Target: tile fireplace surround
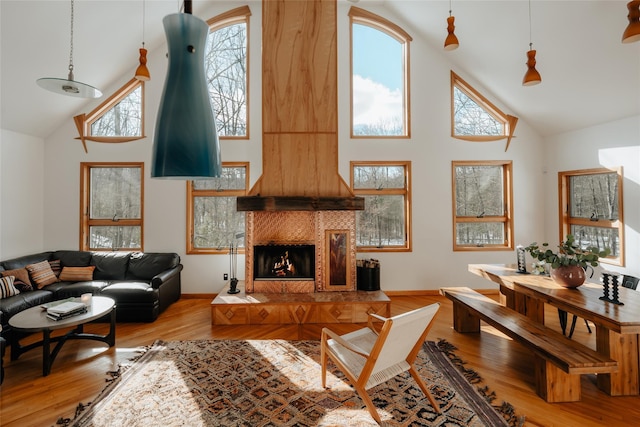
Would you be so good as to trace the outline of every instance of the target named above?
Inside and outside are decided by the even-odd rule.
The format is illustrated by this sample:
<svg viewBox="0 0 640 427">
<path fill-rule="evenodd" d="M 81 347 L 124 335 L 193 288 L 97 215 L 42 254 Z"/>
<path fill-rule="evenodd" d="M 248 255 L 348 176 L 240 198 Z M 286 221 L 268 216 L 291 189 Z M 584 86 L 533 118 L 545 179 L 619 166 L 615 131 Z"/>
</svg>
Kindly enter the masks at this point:
<svg viewBox="0 0 640 427">
<path fill-rule="evenodd" d="M 356 291 L 355 211 L 324 210 L 322 211 L 256 211 L 246 212 L 246 234 L 245 249 L 246 264 L 245 287 L 246 293 L 307 293 L 329 291 Z M 254 280 L 254 245 L 315 245 L 315 280 L 289 280 L 268 279 Z M 335 267 L 331 260 L 332 247 L 329 243 L 335 235 L 345 240 L 341 247 L 347 254 L 340 260 L 344 261 L 342 279 L 337 283 L 330 283 L 329 268 Z"/>
</svg>

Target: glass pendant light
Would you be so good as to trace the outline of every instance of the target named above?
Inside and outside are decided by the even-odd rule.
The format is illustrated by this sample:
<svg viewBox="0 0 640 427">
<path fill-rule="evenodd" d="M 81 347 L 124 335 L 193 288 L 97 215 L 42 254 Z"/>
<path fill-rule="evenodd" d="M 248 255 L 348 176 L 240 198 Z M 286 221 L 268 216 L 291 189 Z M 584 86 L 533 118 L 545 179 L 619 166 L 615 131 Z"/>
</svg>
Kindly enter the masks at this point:
<svg viewBox="0 0 640 427">
<path fill-rule="evenodd" d="M 447 27 L 448 34 L 445 40 L 444 45 L 444 49 L 448 51 L 453 50 L 459 47 L 459 43 L 458 39 L 454 33 L 455 27 L 454 22 L 456 17 L 452 16 L 451 4 L 451 0 L 449 2 L 450 7 L 449 8 L 449 16 L 447 19 L 448 26 Z"/>
<path fill-rule="evenodd" d="M 145 4 L 144 0 L 143 1 L 143 11 L 142 34 L 142 48 L 138 49 L 140 54 L 139 59 L 140 64 L 137 68 L 134 76 L 137 80 L 144 81 L 150 81 L 150 73 L 147 67 L 147 57 L 146 59 L 147 51 L 145 48 L 145 11 Z"/>
<path fill-rule="evenodd" d="M 70 46 L 69 72 L 67 79 L 53 78 L 42 78 L 37 80 L 36 83 L 41 87 L 52 92 L 65 95 L 84 98 L 98 98 L 102 96 L 102 92 L 98 89 L 90 85 L 76 81 L 74 79 L 73 68 L 73 42 L 74 10 L 74 0 L 71 0 L 71 15 Z"/>
<path fill-rule="evenodd" d="M 622 39 L 622 43 L 630 43 L 635 42 L 640 40 L 640 1 L 631 1 L 627 4 L 628 12 L 628 19 L 629 23 L 623 34 Z"/>
<path fill-rule="evenodd" d="M 192 15 L 191 10 L 191 1 L 184 0 L 184 13 L 167 15 L 163 20 L 169 53 L 169 64 L 157 118 L 154 138 L 151 176 L 155 178 L 167 178 L 191 180 L 219 177 L 222 169 L 219 144 L 211 102 L 205 77 L 204 58 L 206 38 L 210 29 L 206 22 Z"/>
<path fill-rule="evenodd" d="M 527 67 L 528 67 L 522 82 L 523 86 L 531 86 L 539 84 L 542 81 L 540 73 L 535 69 L 536 61 L 535 57 L 536 53 L 536 50 L 533 50 L 532 45 L 531 38 L 531 0 L 529 0 L 529 17 L 530 37 L 529 50 L 527 53 Z"/>
</svg>

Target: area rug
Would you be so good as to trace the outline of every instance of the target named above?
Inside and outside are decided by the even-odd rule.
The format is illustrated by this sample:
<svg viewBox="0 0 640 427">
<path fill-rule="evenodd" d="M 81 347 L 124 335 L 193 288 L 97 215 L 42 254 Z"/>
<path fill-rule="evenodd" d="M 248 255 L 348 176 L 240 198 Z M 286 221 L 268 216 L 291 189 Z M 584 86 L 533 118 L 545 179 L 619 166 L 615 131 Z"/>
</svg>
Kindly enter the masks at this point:
<svg viewBox="0 0 640 427">
<path fill-rule="evenodd" d="M 371 426 L 377 425 L 358 396 L 339 371 L 331 363 L 327 375 L 327 389 L 321 388 L 320 341 L 252 340 L 195 340 L 169 342 L 157 341 L 136 361 L 122 372 L 114 373 L 114 380 L 93 403 L 79 405 L 74 418 L 59 418 L 58 425 L 107 427 L 112 426 Z M 484 388 L 479 388 L 468 381 L 480 381 L 472 371 L 464 370 L 453 352 L 455 348 L 445 341 L 425 343 L 415 365 L 440 406 L 441 414 L 436 412 L 408 373 L 368 390 L 385 425 L 410 426 L 512 426 L 520 424 L 520 417 L 516 417 L 510 405 L 503 403 L 495 407 L 491 404 L 495 397 Z"/>
</svg>

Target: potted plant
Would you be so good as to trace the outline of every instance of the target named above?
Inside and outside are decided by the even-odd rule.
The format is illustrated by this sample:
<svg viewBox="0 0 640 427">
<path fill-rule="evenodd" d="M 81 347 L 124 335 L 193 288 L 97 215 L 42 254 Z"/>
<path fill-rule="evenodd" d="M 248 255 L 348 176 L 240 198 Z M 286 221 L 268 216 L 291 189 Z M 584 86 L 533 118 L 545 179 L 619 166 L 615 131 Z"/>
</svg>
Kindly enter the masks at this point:
<svg viewBox="0 0 640 427">
<path fill-rule="evenodd" d="M 585 271 L 589 267 L 598 267 L 600 258 L 608 256 L 611 253 L 609 248 L 602 250 L 596 247 L 591 247 L 581 248 L 572 234 L 569 234 L 564 241 L 559 244 L 556 252 L 550 249 L 548 243 L 543 243 L 541 248 L 536 242 L 529 244 L 525 249 L 534 259 L 548 263 L 551 268 L 550 274 L 552 279 L 557 283 L 566 287 L 577 287 L 583 284 L 586 279 Z"/>
</svg>

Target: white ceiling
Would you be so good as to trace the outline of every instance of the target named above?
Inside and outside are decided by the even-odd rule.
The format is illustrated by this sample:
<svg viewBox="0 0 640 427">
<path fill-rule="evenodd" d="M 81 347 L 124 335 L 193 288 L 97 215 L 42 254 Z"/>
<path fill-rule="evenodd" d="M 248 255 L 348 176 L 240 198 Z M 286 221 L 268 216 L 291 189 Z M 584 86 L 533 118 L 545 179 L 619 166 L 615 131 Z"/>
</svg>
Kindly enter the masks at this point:
<svg viewBox="0 0 640 427">
<path fill-rule="evenodd" d="M 622 44 L 620 40 L 627 23 L 627 0 L 570 0 L 564 1 L 532 0 L 532 38 L 543 83 L 527 88 L 521 85 L 529 42 L 528 2 L 524 0 L 455 0 L 451 1 L 460 48 L 449 53 L 442 50 L 449 7 L 449 0 L 351 0 L 362 8 L 372 5 L 385 7 L 414 38 L 422 38 L 452 62 L 452 69 L 465 78 L 469 77 L 478 82 L 512 114 L 517 115 L 544 136 L 551 135 L 640 114 L 640 43 Z M 40 77 L 67 78 L 69 58 L 70 0 L 0 0 L 0 74 L 1 128 L 40 137 L 47 137 L 63 123 L 84 110 L 86 100 L 54 94 L 38 87 L 35 82 Z M 74 71 L 76 80 L 101 88 L 110 87 L 123 75 L 135 69 L 142 40 L 142 0 L 75 0 L 74 47 Z M 146 0 L 145 41 L 150 52 L 166 43 L 161 21 L 165 15 L 178 12 L 179 0 Z M 227 3 L 232 7 L 253 2 L 247 1 L 194 0 L 192 13 L 206 20 L 212 4 Z M 411 56 L 421 54 L 412 48 Z M 414 73 L 411 78 L 421 78 Z"/>
</svg>

